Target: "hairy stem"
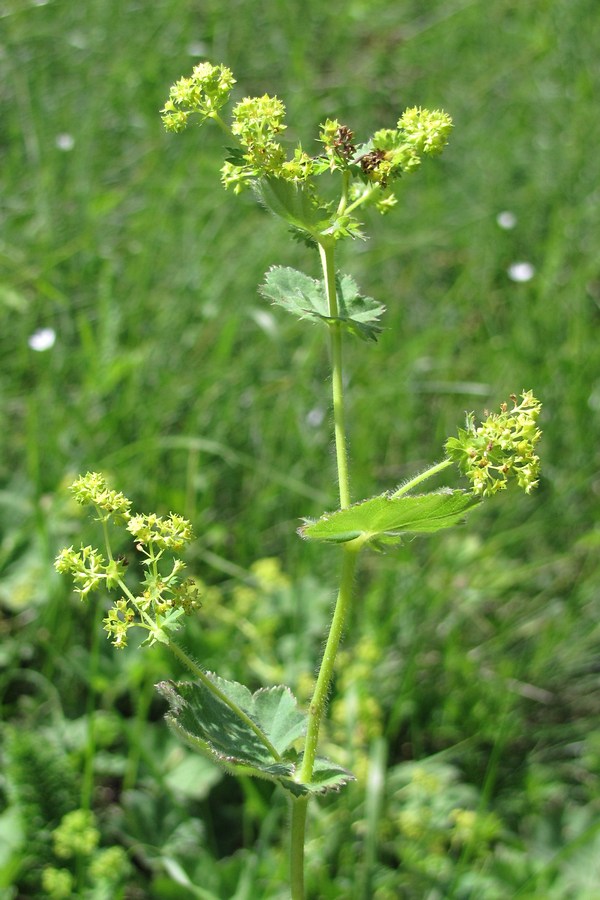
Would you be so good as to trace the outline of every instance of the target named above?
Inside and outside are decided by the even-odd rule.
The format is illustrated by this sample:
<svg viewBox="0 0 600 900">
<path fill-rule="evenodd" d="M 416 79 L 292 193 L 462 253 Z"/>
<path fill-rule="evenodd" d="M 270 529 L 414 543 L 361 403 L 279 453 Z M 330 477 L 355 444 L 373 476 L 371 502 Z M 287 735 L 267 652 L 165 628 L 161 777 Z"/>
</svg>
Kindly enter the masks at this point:
<svg viewBox="0 0 600 900">
<path fill-rule="evenodd" d="M 346 546 L 343 551 L 342 567 L 339 590 L 332 621 L 310 708 L 304 755 L 300 775 L 301 782 L 309 782 L 312 777 L 316 756 L 319 732 L 333 675 L 336 656 L 343 633 L 344 625 L 351 603 L 354 577 L 358 555 L 358 550 Z"/>
<path fill-rule="evenodd" d="M 312 778 L 316 758 L 319 734 L 333 675 L 336 656 L 343 633 L 345 621 L 351 604 L 354 575 L 359 551 L 346 546 L 343 551 L 342 568 L 340 586 L 331 626 L 308 715 L 308 725 L 303 758 L 298 780 L 302 783 L 309 783 Z M 308 795 L 292 801 L 291 858 L 291 876 L 292 900 L 304 900 L 304 850 Z"/>
<path fill-rule="evenodd" d="M 390 496 L 393 498 L 397 498 L 407 493 L 419 484 L 452 465 L 453 463 L 451 459 L 446 459 L 430 467 L 401 486 Z"/>
<path fill-rule="evenodd" d="M 336 457 L 339 489 L 340 505 L 343 509 L 350 505 L 350 495 L 345 422 L 343 376 L 342 341 L 342 333 L 341 326 L 338 321 L 333 321 L 330 325 L 330 341 L 332 376 L 332 390 Z M 334 243 L 329 244 L 318 244 L 324 276 L 329 315 L 334 320 L 339 317 L 336 289 L 334 255 Z"/>
<path fill-rule="evenodd" d="M 352 591 L 358 553 L 357 549 L 347 544 L 343 549 L 340 584 L 332 621 L 308 714 L 308 726 L 302 763 L 298 777 L 301 783 L 309 783 L 312 779 L 316 758 L 319 733 L 333 676 L 336 656 L 343 633 L 344 625 L 352 599 Z M 332 385 L 335 443 L 340 504 L 343 509 L 351 504 L 350 494 L 344 407 L 342 345 L 342 333 L 340 323 L 335 321 L 330 324 L 330 339 L 332 374 Z M 292 800 L 291 849 L 291 900 L 304 900 L 304 848 L 309 795 Z M 334 242 L 319 244 L 330 317 L 335 320 L 339 315 L 336 292 L 334 256 Z"/>
<path fill-rule="evenodd" d="M 290 860 L 290 880 L 291 900 L 304 900 L 305 895 L 304 886 L 304 851 L 306 824 L 309 796 L 305 795 L 292 800 L 291 833 Z"/>
</svg>

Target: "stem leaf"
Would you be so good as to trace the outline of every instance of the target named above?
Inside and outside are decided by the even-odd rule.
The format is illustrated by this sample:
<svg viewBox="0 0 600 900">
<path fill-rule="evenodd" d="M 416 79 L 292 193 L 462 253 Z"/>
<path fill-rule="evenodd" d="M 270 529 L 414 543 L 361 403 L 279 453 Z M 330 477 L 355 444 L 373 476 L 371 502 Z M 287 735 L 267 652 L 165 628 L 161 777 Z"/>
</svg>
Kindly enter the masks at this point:
<svg viewBox="0 0 600 900">
<path fill-rule="evenodd" d="M 288 223 L 292 227 L 313 237 L 328 225 L 327 210 L 321 206 L 313 191 L 305 186 L 295 184 L 282 178 L 272 177 L 263 177 L 253 182 L 253 190 L 258 201 L 271 212 Z"/>
<path fill-rule="evenodd" d="M 331 325 L 337 323 L 351 333 L 365 341 L 376 340 L 381 328 L 377 321 L 385 310 L 384 306 L 372 298 L 363 296 L 353 278 L 347 275 L 336 274 L 336 291 L 339 316 L 330 317 L 324 283 L 289 267 L 273 267 L 267 272 L 264 282 L 259 289 L 263 296 L 301 319 L 311 318 Z"/>
<path fill-rule="evenodd" d="M 309 794 L 323 794 L 339 790 L 346 784 L 355 780 L 355 776 L 347 770 L 328 759 L 324 757 L 316 757 L 311 782 L 303 783 L 288 779 L 280 779 L 281 785 L 297 797 Z M 299 770 L 303 754 L 300 754 L 298 761 Z"/>
<path fill-rule="evenodd" d="M 292 745 L 306 731 L 306 715 L 298 709 L 296 699 L 288 688 L 282 685 L 258 690 L 253 695 L 244 685 L 223 679 L 213 673 L 206 673 L 210 682 L 258 726 L 254 730 L 205 685 L 199 682 L 161 682 L 156 687 L 170 706 L 165 718 L 177 735 L 193 748 L 232 774 L 245 774 L 276 781 L 296 796 L 308 793 L 324 793 L 338 789 L 354 777 L 350 773 L 328 760 L 320 759 L 309 784 L 299 784 L 294 777 L 299 768 L 299 757 Z M 278 759 L 268 747 L 269 742 L 278 754 Z M 261 731 L 267 741 L 261 741 Z"/>
<path fill-rule="evenodd" d="M 399 543 L 402 535 L 414 533 L 430 533 L 462 523 L 465 514 L 480 501 L 470 492 L 459 490 L 446 490 L 426 494 L 395 497 L 385 494 L 357 503 L 347 508 L 324 515 L 316 521 L 307 521 L 299 530 L 300 535 L 307 539 L 338 543 L 358 540 L 362 544 L 376 541 L 384 543 Z"/>
</svg>

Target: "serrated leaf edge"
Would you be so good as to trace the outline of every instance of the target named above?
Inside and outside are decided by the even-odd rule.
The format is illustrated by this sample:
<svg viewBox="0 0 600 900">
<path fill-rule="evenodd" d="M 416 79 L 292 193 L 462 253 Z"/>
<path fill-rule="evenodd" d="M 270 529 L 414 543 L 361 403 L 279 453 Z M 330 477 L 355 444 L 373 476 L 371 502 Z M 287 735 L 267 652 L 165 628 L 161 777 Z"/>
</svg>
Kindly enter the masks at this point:
<svg viewBox="0 0 600 900">
<path fill-rule="evenodd" d="M 467 495 L 471 492 L 461 489 L 453 489 L 446 486 L 435 491 L 419 494 L 405 494 L 401 497 L 396 498 L 393 491 L 388 491 L 378 495 L 365 499 L 353 503 L 343 509 L 338 509 L 325 513 L 317 518 L 303 517 L 303 524 L 297 529 L 297 533 L 304 539 L 308 539 L 304 532 L 309 527 L 318 523 L 327 521 L 333 516 L 341 512 L 345 512 L 359 507 L 378 499 L 386 500 L 401 500 L 407 498 L 417 498 L 435 495 L 454 495 L 458 494 Z M 390 530 L 375 533 L 384 535 L 397 536 L 405 532 Z M 355 539 L 364 534 L 376 534 L 374 533 L 361 531 L 357 532 L 352 531 L 347 534 L 354 534 L 355 538 L 349 538 L 348 541 Z M 435 519 L 443 518 L 443 515 L 431 517 Z M 344 541 L 338 539 L 335 543 L 343 543 Z M 476 505 L 477 500 L 473 499 L 473 505 Z"/>
</svg>

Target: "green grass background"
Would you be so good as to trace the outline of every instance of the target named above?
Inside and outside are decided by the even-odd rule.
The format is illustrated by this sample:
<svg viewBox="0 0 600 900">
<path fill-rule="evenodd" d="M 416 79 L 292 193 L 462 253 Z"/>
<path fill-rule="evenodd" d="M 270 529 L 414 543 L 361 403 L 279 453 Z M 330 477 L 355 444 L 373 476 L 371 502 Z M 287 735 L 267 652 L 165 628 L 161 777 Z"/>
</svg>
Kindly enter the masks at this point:
<svg viewBox="0 0 600 900">
<path fill-rule="evenodd" d="M 318 657 L 336 576 L 336 553 L 302 544 L 294 533 L 300 519 L 336 505 L 324 333 L 266 307 L 255 289 L 270 264 L 296 265 L 317 276 L 317 259 L 247 197 L 225 194 L 218 181 L 223 149 L 216 128 L 167 136 L 157 115 L 171 84 L 203 57 L 233 68 L 238 94 L 277 93 L 288 107 L 289 136 L 308 145 L 324 117 L 338 117 L 362 140 L 412 105 L 444 107 L 456 126 L 444 156 L 401 184 L 399 206 L 386 220 L 368 219 L 369 242 L 341 248 L 339 264 L 389 309 L 378 345 L 349 344 L 346 355 L 354 498 L 387 489 L 440 457 L 442 445 L 470 409 L 493 408 L 511 392 L 530 387 L 544 402 L 541 484 L 532 497 L 501 496 L 471 517 L 466 528 L 364 563 L 326 740 L 342 744 L 341 761 L 358 769 L 360 783 L 314 813 L 309 882 L 313 897 L 596 898 L 600 853 L 599 449 L 600 440 L 599 89 L 600 10 L 595 0 L 447 0 L 254 2 L 5 0 L 0 11 L 0 630 L 0 685 L 4 718 L 0 832 L 16 809 L 23 839 L 0 854 L 0 884 L 8 897 L 39 896 L 39 868 L 52 856 L 46 830 L 57 824 L 27 792 L 37 770 L 66 765 L 73 779 L 72 809 L 90 750 L 83 719 L 96 707 L 94 806 L 101 818 L 104 842 L 125 845 L 134 863 L 123 897 L 285 898 L 285 863 L 277 841 L 286 817 L 284 800 L 257 785 L 216 780 L 210 768 L 177 780 L 177 765 L 194 765 L 165 730 L 151 684 L 179 670 L 162 652 L 115 654 L 96 629 L 97 614 L 81 605 L 51 567 L 58 548 L 96 534 L 66 496 L 65 487 L 80 471 L 102 470 L 144 510 L 179 511 L 192 519 L 198 536 L 188 563 L 213 591 L 185 639 L 202 664 L 254 684 L 286 679 L 304 696 Z M 440 780 L 434 792 L 403 786 L 413 760 L 430 760 Z M 458 784 L 456 806 L 475 809 L 480 825 L 462 840 L 451 830 L 451 801 Z M 275 556 L 289 580 L 260 582 L 252 565 Z M 38 353 L 27 342 L 37 328 L 55 329 L 55 346 Z M 531 281 L 515 284 L 506 272 L 518 260 L 536 267 Z M 517 227 L 503 231 L 495 219 L 502 210 L 514 213 Z M 36 802 L 41 821 L 23 825 L 28 802 Z M 39 762 L 40 745 L 51 747 L 54 762 Z M 414 807 L 416 826 L 407 830 L 405 809 Z M 440 792 L 450 807 L 431 812 Z"/>
</svg>

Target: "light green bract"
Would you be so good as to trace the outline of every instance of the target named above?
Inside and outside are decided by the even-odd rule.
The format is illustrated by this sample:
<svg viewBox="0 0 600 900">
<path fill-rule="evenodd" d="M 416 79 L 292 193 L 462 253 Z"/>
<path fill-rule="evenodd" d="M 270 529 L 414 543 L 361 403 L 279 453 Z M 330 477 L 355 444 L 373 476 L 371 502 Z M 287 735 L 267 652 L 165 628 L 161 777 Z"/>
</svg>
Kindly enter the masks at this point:
<svg viewBox="0 0 600 900">
<path fill-rule="evenodd" d="M 326 515 L 313 522 L 309 522 L 299 529 L 301 536 L 308 539 L 336 543 L 356 541 L 359 546 L 373 541 L 386 544 L 400 542 L 403 535 L 432 533 L 461 523 L 466 513 L 480 502 L 471 492 L 449 490 L 421 495 L 394 497 L 387 494 L 381 495 Z"/>
</svg>

